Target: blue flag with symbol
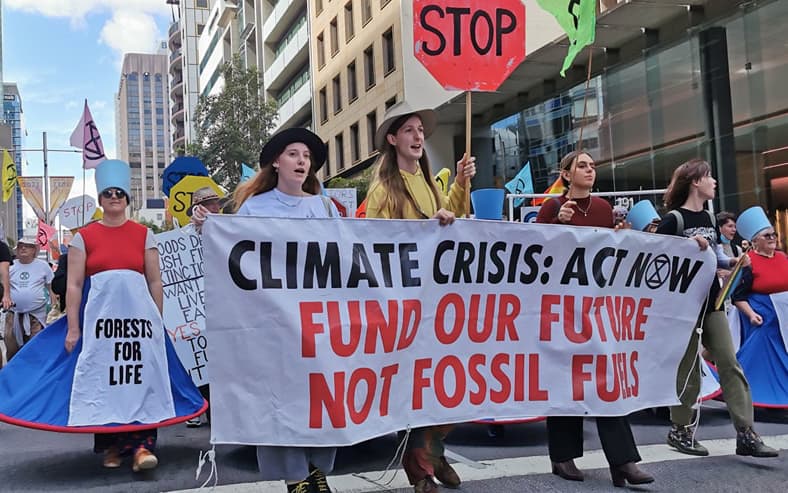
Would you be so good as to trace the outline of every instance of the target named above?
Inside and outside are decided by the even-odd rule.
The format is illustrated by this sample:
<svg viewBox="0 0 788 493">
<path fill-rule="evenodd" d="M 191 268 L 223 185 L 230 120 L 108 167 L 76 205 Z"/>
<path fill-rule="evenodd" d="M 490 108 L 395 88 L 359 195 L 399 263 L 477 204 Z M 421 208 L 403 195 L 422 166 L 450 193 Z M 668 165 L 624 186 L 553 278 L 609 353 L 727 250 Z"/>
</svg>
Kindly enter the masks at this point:
<svg viewBox="0 0 788 493">
<path fill-rule="evenodd" d="M 511 194 L 521 194 L 534 193 L 533 184 L 530 166 L 530 161 L 525 163 L 525 164 L 515 177 L 504 186 Z M 523 198 L 516 198 L 514 204 L 515 207 L 519 207 L 526 200 Z"/>
<path fill-rule="evenodd" d="M 248 166 L 244 163 L 241 163 L 242 170 L 241 177 L 241 182 L 243 182 L 251 178 L 255 173 L 254 169 Z"/>
</svg>

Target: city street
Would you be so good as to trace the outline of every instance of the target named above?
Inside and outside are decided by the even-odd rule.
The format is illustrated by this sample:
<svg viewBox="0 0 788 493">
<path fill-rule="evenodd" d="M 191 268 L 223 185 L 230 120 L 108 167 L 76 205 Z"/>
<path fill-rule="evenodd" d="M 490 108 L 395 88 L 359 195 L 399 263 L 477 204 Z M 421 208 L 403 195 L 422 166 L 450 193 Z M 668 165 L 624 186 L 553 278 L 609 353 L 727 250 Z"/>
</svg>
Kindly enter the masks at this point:
<svg viewBox="0 0 788 493">
<path fill-rule="evenodd" d="M 0 491 L 7 492 L 158 492 L 197 489 L 207 477 L 210 466 L 206 465 L 198 482 L 194 477 L 200 452 L 209 449 L 209 428 L 188 429 L 183 425 L 162 429 L 159 435 L 159 468 L 147 474 L 132 474 L 128 461 L 118 470 L 102 469 L 99 456 L 91 453 L 92 437 L 41 432 L 0 424 L 0 435 L 3 445 L 0 454 L 4 477 Z M 768 444 L 783 450 L 779 459 L 757 459 L 734 456 L 735 436 L 723 403 L 711 402 L 703 407 L 699 437 L 710 450 L 712 457 L 695 458 L 677 453 L 663 444 L 669 424 L 649 412 L 636 413 L 631 420 L 644 462 L 643 468 L 657 477 L 655 484 L 630 489 L 637 491 L 673 491 L 702 489 L 715 492 L 784 491 L 788 475 L 788 413 L 781 411 L 756 412 L 756 428 Z M 465 481 L 459 492 L 510 492 L 533 491 L 592 492 L 613 490 L 593 423 L 587 420 L 585 432 L 587 454 L 577 464 L 588 472 L 585 483 L 571 483 L 549 474 L 544 422 L 505 426 L 503 436 L 489 437 L 486 425 L 468 424 L 458 426 L 446 442 L 452 456 L 462 462 L 454 465 Z M 381 476 L 396 448 L 396 436 L 388 435 L 350 448 L 340 449 L 335 470 L 328 483 L 339 492 L 383 491 L 410 492 L 404 475 L 400 469 L 388 485 L 392 472 L 387 473 L 376 485 L 373 481 Z M 258 482 L 254 448 L 239 446 L 217 446 L 218 492 L 284 492 L 283 483 Z"/>
</svg>

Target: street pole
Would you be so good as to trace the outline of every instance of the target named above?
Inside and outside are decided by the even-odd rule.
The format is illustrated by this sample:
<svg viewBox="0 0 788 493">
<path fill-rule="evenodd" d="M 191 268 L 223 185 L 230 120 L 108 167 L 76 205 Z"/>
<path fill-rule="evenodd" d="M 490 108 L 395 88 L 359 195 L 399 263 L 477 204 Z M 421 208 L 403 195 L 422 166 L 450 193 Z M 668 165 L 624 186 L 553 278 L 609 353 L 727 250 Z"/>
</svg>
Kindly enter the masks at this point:
<svg viewBox="0 0 788 493">
<path fill-rule="evenodd" d="M 47 132 L 43 132 L 43 147 L 44 191 L 44 221 L 47 226 L 49 226 L 49 211 L 50 205 L 49 186 L 48 163 L 47 136 Z M 50 253 L 49 242 L 45 247 L 47 261 L 50 262 Z"/>
</svg>

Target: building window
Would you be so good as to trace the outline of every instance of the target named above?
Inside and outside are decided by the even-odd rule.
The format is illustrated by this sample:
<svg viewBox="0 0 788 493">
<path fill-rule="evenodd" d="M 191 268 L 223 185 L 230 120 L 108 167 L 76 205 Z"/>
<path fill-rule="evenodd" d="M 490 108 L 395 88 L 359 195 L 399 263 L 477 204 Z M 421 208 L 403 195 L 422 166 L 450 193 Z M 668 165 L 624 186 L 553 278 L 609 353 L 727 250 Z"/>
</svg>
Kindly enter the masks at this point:
<svg viewBox="0 0 788 493">
<path fill-rule="evenodd" d="M 332 164 L 331 156 L 330 142 L 326 140 L 325 144 L 326 148 L 326 160 L 324 168 L 324 176 L 329 178 L 332 174 L 331 168 Z"/>
<path fill-rule="evenodd" d="M 342 110 L 342 105 L 341 84 L 340 75 L 338 75 L 332 79 L 333 104 L 334 115 L 338 113 Z"/>
<path fill-rule="evenodd" d="M 331 52 L 332 57 L 337 54 L 339 49 L 338 38 L 338 29 L 337 18 L 335 17 L 330 23 L 330 32 Z"/>
<path fill-rule="evenodd" d="M 343 137 L 342 133 L 335 136 L 335 157 L 337 170 L 340 170 L 344 168 L 344 152 Z"/>
<path fill-rule="evenodd" d="M 344 20 L 345 28 L 346 43 L 350 41 L 354 36 L 354 28 L 353 5 L 353 0 L 347 2 L 344 8 L 345 10 L 345 16 Z"/>
<path fill-rule="evenodd" d="M 319 92 L 320 117 L 321 124 L 327 122 L 328 118 L 327 99 L 326 89 L 324 86 Z"/>
<path fill-rule="evenodd" d="M 396 96 L 394 96 L 386 101 L 385 104 L 385 109 L 387 110 L 393 106 L 397 103 L 397 99 Z"/>
<path fill-rule="evenodd" d="M 209 0 L 196 0 L 195 2 L 196 8 L 200 8 L 205 9 L 209 8 L 208 1 Z"/>
<path fill-rule="evenodd" d="M 367 126 L 367 130 L 368 152 L 370 155 L 376 150 L 375 143 L 375 134 L 377 130 L 377 119 L 376 112 L 374 111 L 366 115 Z"/>
<path fill-rule="evenodd" d="M 198 36 L 200 36 L 202 33 L 204 29 L 204 24 L 197 24 L 197 29 L 196 31 Z"/>
<path fill-rule="evenodd" d="M 364 51 L 364 59 L 365 79 L 366 89 L 368 90 L 375 86 L 376 81 L 375 76 L 374 46 L 375 45 L 371 45 L 366 49 Z"/>
<path fill-rule="evenodd" d="M 355 61 L 350 63 L 347 67 L 347 76 L 348 96 L 348 100 L 350 104 L 358 98 L 357 82 L 356 67 Z"/>
<path fill-rule="evenodd" d="M 353 163 L 357 163 L 360 159 L 360 152 L 359 133 L 359 129 L 358 122 L 350 126 L 350 139 L 351 161 Z"/>
<path fill-rule="evenodd" d="M 393 34 L 392 27 L 382 34 L 383 50 L 384 76 L 388 75 L 396 69 L 395 62 Z"/>
<path fill-rule="evenodd" d="M 318 68 L 321 69 L 325 66 L 325 57 L 324 34 L 321 32 L 317 37 L 317 52 Z"/>
<path fill-rule="evenodd" d="M 315 0 L 315 7 L 316 15 L 319 15 L 323 10 L 323 4 L 322 0 Z"/>
<path fill-rule="evenodd" d="M 371 0 L 361 0 L 361 8 L 362 22 L 362 26 L 364 26 L 372 19 L 372 15 Z"/>
</svg>

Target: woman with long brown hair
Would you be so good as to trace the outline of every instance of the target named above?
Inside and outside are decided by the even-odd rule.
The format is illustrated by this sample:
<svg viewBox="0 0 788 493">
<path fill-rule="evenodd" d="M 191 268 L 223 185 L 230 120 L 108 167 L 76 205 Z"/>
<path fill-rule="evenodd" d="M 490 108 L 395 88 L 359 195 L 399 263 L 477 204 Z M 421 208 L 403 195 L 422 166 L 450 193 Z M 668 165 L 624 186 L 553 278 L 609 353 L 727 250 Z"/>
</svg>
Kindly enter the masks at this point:
<svg viewBox="0 0 788 493">
<path fill-rule="evenodd" d="M 614 228 L 613 208 L 606 200 L 591 195 L 596 176 L 594 159 L 585 151 L 577 150 L 566 155 L 559 164 L 560 175 L 566 191 L 563 196 L 545 201 L 538 214 L 536 222 L 541 223 Z M 613 483 L 617 488 L 627 484 L 644 484 L 654 482 L 654 477 L 639 469 L 636 463 L 641 460 L 627 416 L 615 417 L 597 417 L 596 422 L 601 444 L 609 465 Z M 552 416 L 547 418 L 548 446 L 553 473 L 564 479 L 583 482 L 584 476 L 573 461 L 583 455 L 583 418 L 572 416 Z"/>
<path fill-rule="evenodd" d="M 438 219 L 440 225 L 452 224 L 456 215 L 464 214 L 464 202 L 465 190 L 475 173 L 475 158 L 465 156 L 457 164 L 456 177 L 446 198 L 441 194 L 432 178 L 428 157 L 424 149 L 425 139 L 431 135 L 437 123 L 435 112 L 428 109 L 413 111 L 403 105 L 393 111 L 380 126 L 375 135 L 376 145 L 381 154 L 377 162 L 377 174 L 367 196 L 367 218 L 420 219 Z M 455 488 L 460 485 L 460 478 L 445 458 L 443 440 L 450 430 L 451 426 L 432 426 L 413 430 L 409 438 L 402 461 L 405 472 L 416 493 L 428 493 L 438 491 L 433 479 L 438 479 L 444 485 Z"/>
<path fill-rule="evenodd" d="M 725 312 L 715 309 L 715 301 L 721 288 L 716 278 L 711 284 L 706 306 L 701 308 L 698 325 L 702 329 L 700 340 L 715 362 L 728 410 L 737 433 L 736 454 L 757 457 L 774 457 L 778 455 L 776 450 L 765 445 L 760 437 L 753 429 L 753 408 L 750 388 L 741 366 L 737 361 Z M 714 198 L 716 190 L 716 180 L 712 177 L 710 165 L 703 159 L 691 159 L 675 169 L 664 197 L 665 205 L 669 212 L 660 223 L 656 233 L 692 238 L 702 250 L 711 246 L 717 250 L 718 268 L 730 268 L 738 260 L 724 255 L 717 243 L 717 224 L 714 215 L 704 207 L 705 203 Z M 695 439 L 695 428 L 693 424 L 693 406 L 696 402 L 700 391 L 700 369 L 697 363 L 699 338 L 694 330 L 690 330 L 688 346 L 679 366 L 676 385 L 681 404 L 671 408 L 672 426 L 667 438 L 667 443 L 680 452 L 691 455 L 708 456 L 708 450 Z"/>
</svg>

